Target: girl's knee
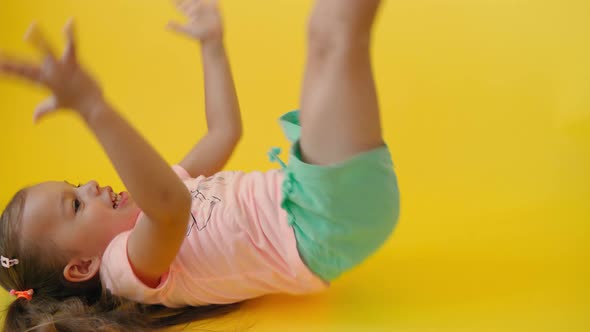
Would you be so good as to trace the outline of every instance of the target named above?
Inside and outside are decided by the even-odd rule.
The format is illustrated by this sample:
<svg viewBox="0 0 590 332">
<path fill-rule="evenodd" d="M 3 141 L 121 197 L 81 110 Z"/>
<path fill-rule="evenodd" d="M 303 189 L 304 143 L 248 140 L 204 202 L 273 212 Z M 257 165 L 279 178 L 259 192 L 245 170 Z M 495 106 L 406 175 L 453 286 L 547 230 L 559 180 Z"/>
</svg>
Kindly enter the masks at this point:
<svg viewBox="0 0 590 332">
<path fill-rule="evenodd" d="M 317 14 L 312 16 L 309 22 L 307 30 L 308 50 L 309 55 L 322 58 L 335 56 L 339 56 L 356 52 L 363 52 L 369 48 L 370 42 L 370 30 L 365 31 L 356 29 L 343 19 L 332 15 L 323 15 Z"/>
</svg>

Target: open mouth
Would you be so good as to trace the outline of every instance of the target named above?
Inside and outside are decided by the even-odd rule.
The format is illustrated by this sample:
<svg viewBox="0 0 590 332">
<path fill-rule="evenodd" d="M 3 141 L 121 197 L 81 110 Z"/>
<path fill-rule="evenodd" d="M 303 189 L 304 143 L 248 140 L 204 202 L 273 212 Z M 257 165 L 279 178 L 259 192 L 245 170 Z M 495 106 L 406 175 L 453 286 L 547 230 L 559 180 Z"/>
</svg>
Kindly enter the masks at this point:
<svg viewBox="0 0 590 332">
<path fill-rule="evenodd" d="M 121 195 L 114 193 L 116 192 L 111 192 L 110 195 L 112 203 L 113 209 L 117 209 L 121 201 Z"/>
</svg>

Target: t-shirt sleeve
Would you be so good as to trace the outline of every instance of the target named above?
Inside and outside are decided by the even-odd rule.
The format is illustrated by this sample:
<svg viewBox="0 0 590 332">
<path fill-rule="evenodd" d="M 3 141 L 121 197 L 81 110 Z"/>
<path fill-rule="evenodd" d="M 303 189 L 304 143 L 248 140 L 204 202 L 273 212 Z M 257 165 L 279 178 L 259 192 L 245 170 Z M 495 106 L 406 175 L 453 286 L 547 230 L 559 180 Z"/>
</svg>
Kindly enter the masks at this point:
<svg viewBox="0 0 590 332">
<path fill-rule="evenodd" d="M 127 255 L 127 245 L 129 236 L 132 231 L 127 231 L 118 235 L 112 240 L 102 256 L 100 274 L 102 285 L 108 289 L 114 294 L 120 296 L 142 303 L 161 303 L 165 302 L 166 295 L 170 278 L 170 271 L 163 275 L 160 283 L 156 288 L 152 288 L 146 285 L 137 278 L 133 271 Z"/>
</svg>

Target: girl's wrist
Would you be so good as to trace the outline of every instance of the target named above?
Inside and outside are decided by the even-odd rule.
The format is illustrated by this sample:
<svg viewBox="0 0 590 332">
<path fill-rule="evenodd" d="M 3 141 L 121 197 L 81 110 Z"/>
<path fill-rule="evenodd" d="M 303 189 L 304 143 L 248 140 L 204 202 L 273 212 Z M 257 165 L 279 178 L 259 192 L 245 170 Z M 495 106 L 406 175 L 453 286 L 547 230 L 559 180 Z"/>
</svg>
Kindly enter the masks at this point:
<svg viewBox="0 0 590 332">
<path fill-rule="evenodd" d="M 109 108 L 107 101 L 100 95 L 86 100 L 83 104 L 76 108 L 81 117 L 87 122 L 89 122 L 98 115 Z"/>
<path fill-rule="evenodd" d="M 220 38 L 214 38 L 203 40 L 200 42 L 201 48 L 203 52 L 214 54 L 222 52 L 224 49 L 223 37 L 218 37 Z"/>
</svg>

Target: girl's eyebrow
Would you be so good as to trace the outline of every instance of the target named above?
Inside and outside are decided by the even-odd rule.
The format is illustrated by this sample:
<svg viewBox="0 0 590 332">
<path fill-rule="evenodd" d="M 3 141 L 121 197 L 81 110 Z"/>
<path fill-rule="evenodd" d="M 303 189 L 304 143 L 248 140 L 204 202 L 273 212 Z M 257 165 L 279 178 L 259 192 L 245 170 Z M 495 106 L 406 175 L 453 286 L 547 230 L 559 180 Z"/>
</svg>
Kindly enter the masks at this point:
<svg viewBox="0 0 590 332">
<path fill-rule="evenodd" d="M 61 199 L 60 197 L 62 215 L 67 218 L 68 216 L 65 205 L 66 206 L 67 205 L 66 198 L 65 191 L 62 191 L 61 194 Z M 63 182 L 71 186 L 75 186 L 74 185 L 65 180 Z"/>
<path fill-rule="evenodd" d="M 65 217 L 66 217 L 66 213 L 65 204 L 66 206 L 65 192 L 63 191 L 62 190 L 61 195 L 60 201 L 62 216 Z"/>
</svg>

